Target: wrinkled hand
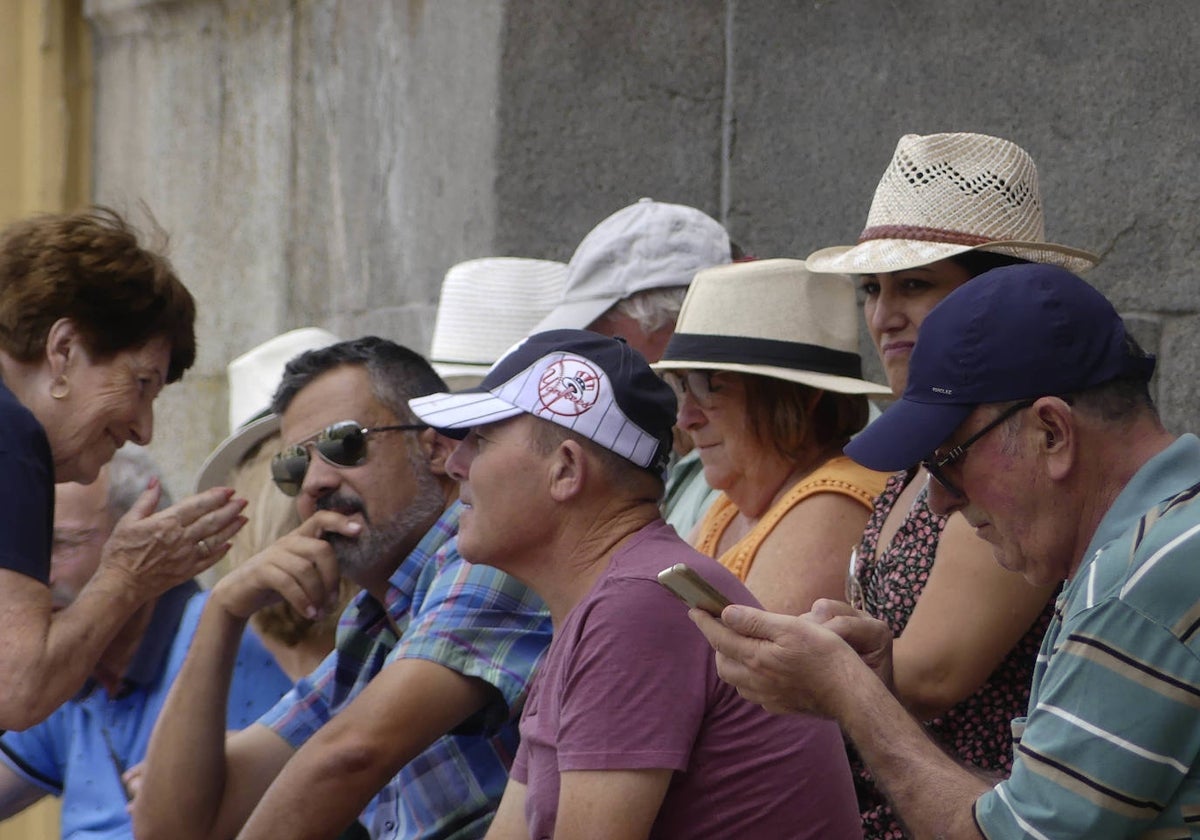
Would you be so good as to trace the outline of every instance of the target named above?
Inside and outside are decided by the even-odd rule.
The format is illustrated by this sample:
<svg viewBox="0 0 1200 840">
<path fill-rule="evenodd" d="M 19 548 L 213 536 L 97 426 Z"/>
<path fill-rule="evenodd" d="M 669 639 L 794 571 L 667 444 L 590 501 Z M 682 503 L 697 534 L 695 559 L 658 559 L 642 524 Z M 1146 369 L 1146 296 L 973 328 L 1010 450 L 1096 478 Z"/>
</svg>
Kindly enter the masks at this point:
<svg viewBox="0 0 1200 840">
<path fill-rule="evenodd" d="M 230 488 L 215 488 L 190 496 L 159 512 L 155 512 L 161 492 L 161 486 L 155 480 L 142 494 L 128 512 L 118 521 L 104 547 L 100 567 L 106 574 L 120 575 L 128 586 L 148 600 L 199 574 L 225 555 L 229 548 L 228 540 L 242 528 L 247 519 L 240 515 L 246 504 L 245 500 L 235 498 Z"/>
<path fill-rule="evenodd" d="M 696 608 L 688 612 L 715 651 L 718 672 L 722 679 L 734 686 L 742 696 L 774 713 L 811 713 L 827 717 L 836 717 L 843 690 L 857 680 L 870 677 L 867 666 L 841 634 L 848 631 L 857 641 L 863 634 L 856 622 L 872 621 L 859 615 L 834 614 L 826 616 L 825 610 L 800 616 L 780 615 L 740 605 L 726 607 L 719 621 Z"/>
<path fill-rule="evenodd" d="M 888 689 L 894 693 L 892 644 L 894 637 L 887 624 L 841 601 L 825 599 L 820 599 L 814 603 L 810 616 L 825 627 L 838 635 L 852 648 Z"/>
<path fill-rule="evenodd" d="M 339 568 L 332 546 L 321 536 L 328 531 L 355 538 L 361 531 L 361 524 L 338 512 L 323 509 L 317 512 L 297 528 L 228 573 L 213 588 L 212 599 L 230 614 L 240 619 L 246 619 L 259 610 L 278 601 L 286 601 L 300 614 L 312 619 L 318 618 L 337 602 L 339 581 Z"/>
</svg>

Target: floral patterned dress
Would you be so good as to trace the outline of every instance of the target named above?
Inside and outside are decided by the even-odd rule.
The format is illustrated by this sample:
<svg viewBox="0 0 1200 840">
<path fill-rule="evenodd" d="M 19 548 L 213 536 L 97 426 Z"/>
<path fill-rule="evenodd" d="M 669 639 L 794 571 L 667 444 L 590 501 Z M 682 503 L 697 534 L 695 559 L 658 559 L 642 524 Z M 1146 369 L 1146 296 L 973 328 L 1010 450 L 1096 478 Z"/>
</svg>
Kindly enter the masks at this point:
<svg viewBox="0 0 1200 840">
<path fill-rule="evenodd" d="M 927 493 L 923 488 L 890 544 L 875 557 L 880 530 L 901 492 L 913 476 L 902 472 L 892 477 L 877 501 L 857 552 L 852 588 L 862 599 L 861 608 L 888 624 L 894 635 L 900 636 L 928 579 L 946 518 L 932 513 L 927 502 Z M 977 692 L 925 726 L 958 759 L 987 771 L 1011 772 L 1012 758 L 1011 720 L 1026 713 L 1035 659 L 1053 611 L 1053 598 L 1035 623 Z M 901 840 L 906 836 L 857 755 L 850 751 L 863 819 L 864 837 L 870 840 Z"/>
</svg>

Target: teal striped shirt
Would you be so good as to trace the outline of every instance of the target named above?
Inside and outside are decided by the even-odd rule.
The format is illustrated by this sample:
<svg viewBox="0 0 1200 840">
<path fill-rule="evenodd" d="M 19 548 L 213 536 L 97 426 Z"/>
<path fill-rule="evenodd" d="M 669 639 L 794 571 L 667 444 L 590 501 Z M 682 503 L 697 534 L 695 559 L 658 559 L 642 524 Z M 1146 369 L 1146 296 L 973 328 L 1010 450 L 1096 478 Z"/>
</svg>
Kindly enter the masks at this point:
<svg viewBox="0 0 1200 840">
<path fill-rule="evenodd" d="M 986 838 L 1189 838 L 1200 833 L 1200 565 L 1200 440 L 1187 434 L 1141 467 L 1102 520 L 1080 567 L 1062 591 L 1036 664 L 1027 718 L 1015 720 L 1016 758 L 1011 777 L 980 797 L 975 806 L 975 821 Z"/>
</svg>

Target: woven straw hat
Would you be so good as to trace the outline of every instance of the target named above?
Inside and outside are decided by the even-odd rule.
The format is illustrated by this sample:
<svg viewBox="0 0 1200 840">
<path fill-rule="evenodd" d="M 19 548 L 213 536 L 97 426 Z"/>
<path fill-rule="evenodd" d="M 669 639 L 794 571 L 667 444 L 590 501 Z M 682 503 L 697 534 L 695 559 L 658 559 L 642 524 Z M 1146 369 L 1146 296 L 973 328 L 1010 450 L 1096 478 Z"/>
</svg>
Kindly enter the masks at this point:
<svg viewBox="0 0 1200 840">
<path fill-rule="evenodd" d="M 482 378 L 496 361 L 516 343 L 527 336 L 538 322 L 549 313 L 561 299 L 568 267 L 564 263 L 534 259 L 498 257 L 470 260 L 450 267 L 443 282 L 430 351 L 430 363 L 443 379 Z"/>
<path fill-rule="evenodd" d="M 1054 264 L 1079 274 L 1099 263 L 1099 258 L 1086 251 L 1046 242 L 1043 213 L 1036 168 L 1028 153 L 1009 141 L 981 134 L 950 133 L 946 134 L 903 136 L 876 190 L 867 221 L 857 245 L 826 248 L 813 253 L 805 260 L 812 271 L 858 274 L 891 272 L 921 266 L 974 249 L 1014 256 L 1034 262 Z"/>
<path fill-rule="evenodd" d="M 774 259 L 739 263 L 702 270 L 696 275 L 685 298 L 676 328 L 661 361 L 651 366 L 657 371 L 688 369 L 724 370 L 766 376 L 844 394 L 891 394 L 889 387 L 863 380 L 858 344 L 858 312 L 853 285 L 845 275 L 811 273 L 802 260 Z"/>
</svg>

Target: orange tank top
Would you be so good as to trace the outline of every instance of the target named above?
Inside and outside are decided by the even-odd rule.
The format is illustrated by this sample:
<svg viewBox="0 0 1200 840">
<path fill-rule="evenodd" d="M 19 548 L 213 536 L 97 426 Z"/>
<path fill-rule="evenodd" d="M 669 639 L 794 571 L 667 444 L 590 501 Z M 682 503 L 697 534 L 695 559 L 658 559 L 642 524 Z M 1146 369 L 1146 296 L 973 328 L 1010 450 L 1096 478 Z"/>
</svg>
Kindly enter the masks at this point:
<svg viewBox="0 0 1200 840">
<path fill-rule="evenodd" d="M 717 559 L 741 580 L 745 580 L 760 546 L 778 524 L 795 506 L 808 497 L 821 493 L 837 493 L 858 501 L 869 510 L 873 509 L 873 500 L 883 489 L 891 474 L 868 470 L 842 454 L 827 461 L 787 491 L 783 497 L 771 507 L 750 532 Z M 716 557 L 717 548 L 724 533 L 738 513 L 736 505 L 722 492 L 709 508 L 700 524 L 696 549 L 711 557 Z"/>
</svg>

